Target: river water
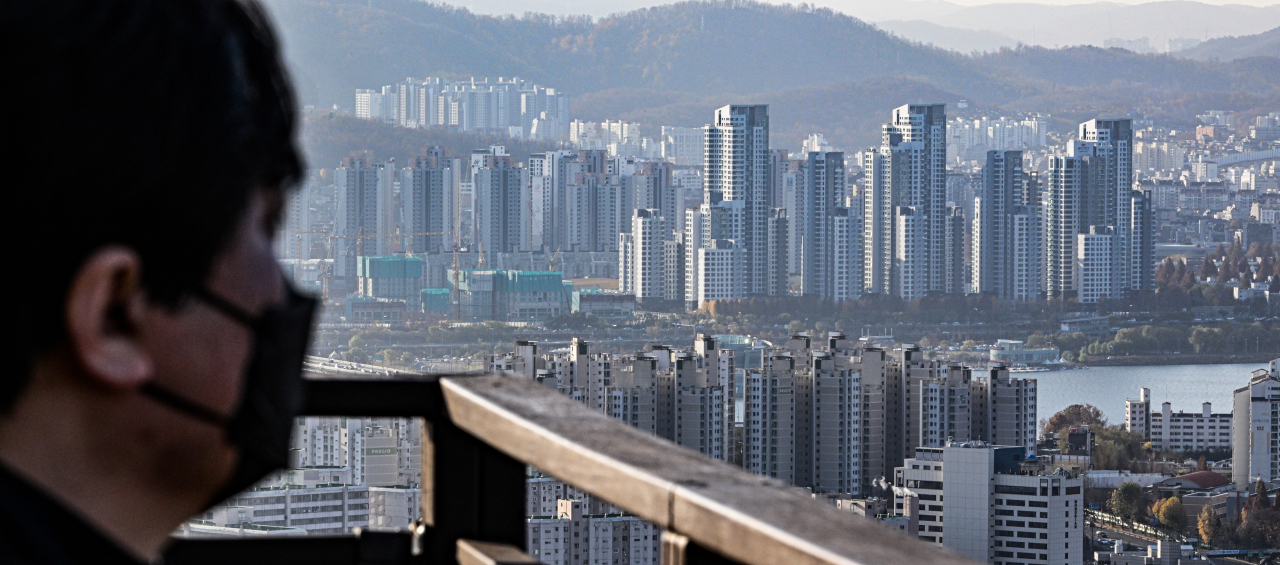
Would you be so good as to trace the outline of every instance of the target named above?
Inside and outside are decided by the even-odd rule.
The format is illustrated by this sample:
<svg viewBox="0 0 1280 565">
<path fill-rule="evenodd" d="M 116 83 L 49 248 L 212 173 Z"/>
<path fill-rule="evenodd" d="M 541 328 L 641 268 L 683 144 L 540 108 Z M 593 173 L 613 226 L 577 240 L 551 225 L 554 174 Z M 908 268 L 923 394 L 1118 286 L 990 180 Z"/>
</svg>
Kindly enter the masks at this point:
<svg viewBox="0 0 1280 565">
<path fill-rule="evenodd" d="M 1163 402 L 1171 402 L 1173 411 L 1200 412 L 1202 402 L 1211 402 L 1214 413 L 1230 413 L 1233 391 L 1247 385 L 1252 371 L 1266 367 L 1260 364 L 1183 365 L 1116 367 L 1092 367 L 1087 369 L 1021 374 L 1017 376 L 1037 378 L 1038 384 L 1037 420 L 1048 417 L 1071 404 L 1086 403 L 1096 405 L 1112 424 L 1123 423 L 1125 415 L 1125 400 L 1129 398 L 1138 399 L 1142 387 L 1151 388 L 1151 400 L 1156 411 Z"/>
</svg>

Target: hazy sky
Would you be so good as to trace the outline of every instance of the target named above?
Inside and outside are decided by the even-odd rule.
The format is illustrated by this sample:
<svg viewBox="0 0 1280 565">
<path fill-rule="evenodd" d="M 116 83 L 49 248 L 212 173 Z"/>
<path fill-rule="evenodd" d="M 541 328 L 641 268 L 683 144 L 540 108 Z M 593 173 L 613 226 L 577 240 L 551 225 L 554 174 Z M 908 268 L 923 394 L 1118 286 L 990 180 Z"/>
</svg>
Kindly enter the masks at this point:
<svg viewBox="0 0 1280 565">
<path fill-rule="evenodd" d="M 446 3 L 467 7 L 475 12 L 489 14 L 523 13 L 529 11 L 559 14 L 588 14 L 597 16 L 644 7 L 673 3 L 677 0 L 445 0 Z M 811 4 L 827 7 L 861 18 L 872 20 L 894 17 L 916 5 L 924 5 L 938 0 L 806 0 Z M 1203 3 L 1218 5 L 1230 4 L 1260 6 L 1278 5 L 1277 0 L 1197 0 Z M 1097 0 L 1041 0 L 1031 3 L 1062 5 L 1093 3 Z M 953 4 L 968 6 L 1004 3 L 987 0 L 946 0 Z M 1142 0 L 1109 0 L 1116 3 L 1131 4 L 1148 3 Z M 775 3 L 797 3 L 801 2 L 777 2 L 766 0 Z"/>
</svg>

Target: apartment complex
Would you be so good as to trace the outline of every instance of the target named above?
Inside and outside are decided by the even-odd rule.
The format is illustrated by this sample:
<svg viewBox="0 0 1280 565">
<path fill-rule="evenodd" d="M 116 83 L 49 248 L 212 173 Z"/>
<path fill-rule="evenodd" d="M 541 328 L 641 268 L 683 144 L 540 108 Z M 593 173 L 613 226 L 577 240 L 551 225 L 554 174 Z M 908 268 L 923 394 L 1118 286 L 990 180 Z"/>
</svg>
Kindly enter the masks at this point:
<svg viewBox="0 0 1280 565">
<path fill-rule="evenodd" d="M 1190 452 L 1211 451 L 1224 451 L 1231 448 L 1232 428 L 1234 424 L 1233 413 L 1214 413 L 1210 402 L 1203 402 L 1201 412 L 1173 412 L 1171 403 L 1165 401 L 1159 410 L 1155 411 L 1150 389 L 1142 387 L 1138 399 L 1126 399 L 1124 427 L 1129 431 L 1140 434 L 1151 443 L 1154 449 Z"/>
</svg>

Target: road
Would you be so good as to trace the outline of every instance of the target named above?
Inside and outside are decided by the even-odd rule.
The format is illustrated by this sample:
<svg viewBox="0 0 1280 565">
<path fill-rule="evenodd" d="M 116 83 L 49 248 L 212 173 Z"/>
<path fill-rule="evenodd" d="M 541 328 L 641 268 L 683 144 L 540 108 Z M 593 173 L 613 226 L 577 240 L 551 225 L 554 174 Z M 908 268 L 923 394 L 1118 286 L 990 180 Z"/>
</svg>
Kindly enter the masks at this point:
<svg viewBox="0 0 1280 565">
<path fill-rule="evenodd" d="M 1093 525 L 1086 532 L 1087 541 L 1092 542 L 1092 537 L 1095 532 L 1101 531 L 1106 532 L 1109 538 L 1122 541 L 1129 544 L 1131 550 L 1133 547 L 1144 548 L 1155 543 L 1147 539 L 1136 536 L 1124 531 L 1102 526 Z M 1219 558 L 1215 558 L 1205 562 L 1217 565 L 1242 565 L 1248 562 L 1231 559 Z"/>
</svg>

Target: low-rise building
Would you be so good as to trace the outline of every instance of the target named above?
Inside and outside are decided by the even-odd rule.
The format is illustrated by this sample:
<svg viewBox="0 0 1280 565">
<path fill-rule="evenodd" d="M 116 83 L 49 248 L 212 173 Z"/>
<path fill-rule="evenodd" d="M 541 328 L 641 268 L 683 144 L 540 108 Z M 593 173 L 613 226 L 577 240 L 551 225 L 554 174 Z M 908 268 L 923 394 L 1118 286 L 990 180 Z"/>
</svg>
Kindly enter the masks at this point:
<svg viewBox="0 0 1280 565">
<path fill-rule="evenodd" d="M 1194 452 L 1219 450 L 1224 451 L 1230 449 L 1232 433 L 1233 417 L 1231 413 L 1214 413 L 1210 402 L 1203 403 L 1201 413 L 1173 412 L 1169 402 L 1164 402 L 1160 412 L 1152 412 L 1150 423 L 1150 440 L 1154 449 Z"/>
<path fill-rule="evenodd" d="M 894 472 L 895 509 L 902 514 L 907 504 L 915 504 L 919 513 L 919 525 L 914 533 L 919 540 L 948 548 L 977 561 L 1002 565 L 1008 563 L 1077 565 L 1083 563 L 1084 541 L 1083 516 L 1083 479 L 1061 472 L 1046 474 L 1024 465 L 1025 448 L 1021 446 L 996 446 L 983 442 L 950 443 L 943 448 L 920 448 Z"/>
<path fill-rule="evenodd" d="M 1169 402 L 1162 403 L 1160 411 L 1152 411 L 1153 402 L 1149 388 L 1141 388 L 1138 399 L 1126 399 L 1124 427 L 1129 431 L 1140 434 L 1152 443 L 1153 449 L 1189 452 L 1224 451 L 1231 447 L 1233 417 L 1231 413 L 1213 413 L 1211 403 L 1204 402 L 1199 413 L 1173 412 Z"/>
<path fill-rule="evenodd" d="M 198 520 L 210 521 L 215 525 L 234 527 L 244 524 L 303 529 L 310 535 L 323 534 L 346 534 L 357 528 L 369 527 L 369 487 L 363 485 L 321 484 L 314 487 L 295 488 L 291 485 L 254 489 L 242 492 L 198 516 Z"/>
<path fill-rule="evenodd" d="M 989 351 L 989 361 L 1007 364 L 1011 366 L 1022 365 L 1033 365 L 1058 362 L 1062 354 L 1058 348 L 1027 348 L 1024 341 L 1000 339 Z"/>
<path fill-rule="evenodd" d="M 541 271 L 485 270 L 463 270 L 458 273 L 458 306 L 460 319 L 468 321 L 496 320 L 501 321 L 539 321 L 569 313 L 572 283 L 564 281 L 560 272 Z"/>
<path fill-rule="evenodd" d="M 607 292 L 596 289 L 587 289 L 572 291 L 570 308 L 573 313 L 581 313 L 602 318 L 629 318 L 633 316 L 636 306 L 636 295 L 614 292 Z"/>
</svg>

